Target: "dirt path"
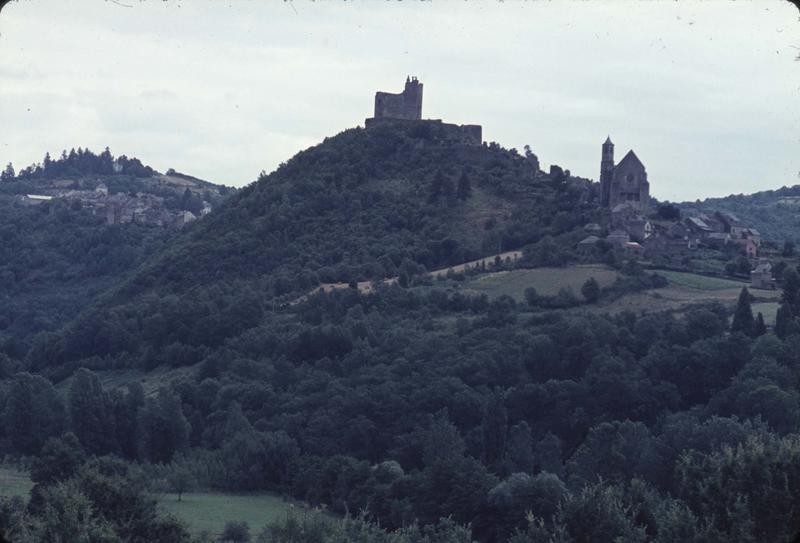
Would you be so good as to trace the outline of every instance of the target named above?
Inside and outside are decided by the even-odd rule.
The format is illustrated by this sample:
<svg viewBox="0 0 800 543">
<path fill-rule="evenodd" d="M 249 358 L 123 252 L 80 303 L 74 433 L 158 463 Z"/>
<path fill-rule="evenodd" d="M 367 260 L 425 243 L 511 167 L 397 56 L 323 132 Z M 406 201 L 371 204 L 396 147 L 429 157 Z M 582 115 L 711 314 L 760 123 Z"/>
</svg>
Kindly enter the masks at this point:
<svg viewBox="0 0 800 543">
<path fill-rule="evenodd" d="M 458 265 L 434 270 L 428 273 L 433 277 L 445 276 L 451 270 L 454 272 L 459 273 L 476 266 L 492 264 L 498 257 L 502 260 L 510 259 L 514 261 L 518 260 L 522 255 L 522 251 L 508 251 L 480 259 L 466 262 Z M 303 302 L 310 296 L 320 292 L 330 292 L 339 289 L 348 288 L 348 283 L 323 283 L 307 294 L 290 302 L 290 306 Z M 372 292 L 374 281 L 362 281 L 357 284 L 358 288 L 361 293 L 367 293 Z M 397 282 L 397 276 L 380 281 L 380 283 L 389 285 Z"/>
</svg>

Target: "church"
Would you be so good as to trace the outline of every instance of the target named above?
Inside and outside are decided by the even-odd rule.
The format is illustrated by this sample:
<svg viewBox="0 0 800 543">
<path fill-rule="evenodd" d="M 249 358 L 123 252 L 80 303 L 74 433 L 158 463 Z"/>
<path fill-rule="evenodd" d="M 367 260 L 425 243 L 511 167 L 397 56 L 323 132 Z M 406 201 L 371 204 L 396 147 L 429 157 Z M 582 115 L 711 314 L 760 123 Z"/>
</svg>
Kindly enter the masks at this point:
<svg viewBox="0 0 800 543">
<path fill-rule="evenodd" d="M 633 151 L 629 151 L 618 164 L 614 164 L 614 146 L 609 136 L 602 146 L 601 171 L 600 175 L 601 205 L 612 209 L 621 204 L 626 204 L 638 210 L 643 211 L 647 209 L 649 204 L 649 184 L 645 167 Z"/>
</svg>

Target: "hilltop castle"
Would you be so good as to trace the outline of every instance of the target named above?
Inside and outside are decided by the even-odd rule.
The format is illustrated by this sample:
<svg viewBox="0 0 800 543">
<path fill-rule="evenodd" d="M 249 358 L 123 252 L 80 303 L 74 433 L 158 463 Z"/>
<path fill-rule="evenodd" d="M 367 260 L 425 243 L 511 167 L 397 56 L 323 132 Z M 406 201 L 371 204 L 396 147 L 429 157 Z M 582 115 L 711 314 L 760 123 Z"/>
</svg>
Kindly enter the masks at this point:
<svg viewBox="0 0 800 543">
<path fill-rule="evenodd" d="M 375 96 L 374 118 L 389 118 L 415 120 L 421 120 L 423 86 L 416 77 L 407 77 L 403 92 L 399 94 L 394 94 L 378 91 Z"/>
<path fill-rule="evenodd" d="M 649 184 L 645 167 L 633 151 L 629 151 L 617 165 L 614 164 L 614 146 L 609 136 L 602 147 L 600 182 L 601 194 L 601 205 L 612 209 L 621 204 L 627 204 L 639 210 L 646 210 L 649 204 Z"/>
<path fill-rule="evenodd" d="M 369 128 L 380 122 L 413 122 L 420 123 L 424 127 L 418 134 L 426 134 L 427 139 L 471 145 L 482 145 L 482 127 L 478 125 L 459 125 L 444 123 L 440 120 L 428 119 L 422 119 L 422 102 L 423 86 L 416 77 L 408 76 L 402 93 L 396 94 L 379 91 L 375 93 L 374 110 L 374 117 L 366 119 L 364 127 Z"/>
</svg>

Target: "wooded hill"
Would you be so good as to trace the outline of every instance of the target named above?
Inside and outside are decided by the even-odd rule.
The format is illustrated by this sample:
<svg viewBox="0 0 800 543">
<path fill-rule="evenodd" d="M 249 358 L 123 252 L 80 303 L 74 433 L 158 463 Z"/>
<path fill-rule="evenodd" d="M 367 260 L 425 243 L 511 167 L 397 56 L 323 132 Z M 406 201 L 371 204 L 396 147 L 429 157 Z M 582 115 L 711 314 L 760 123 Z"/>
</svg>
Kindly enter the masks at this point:
<svg viewBox="0 0 800 543">
<path fill-rule="evenodd" d="M 498 145 L 468 146 L 440 139 L 435 124 L 387 124 L 368 129 L 349 129 L 303 152 L 227 200 L 220 208 L 175 238 L 165 249 L 147 260 L 135 274 L 64 331 L 64 335 L 31 353 L 31 363 L 37 368 L 66 363 L 77 364 L 90 357 L 113 358 L 126 353 L 126 365 L 165 345 L 178 344 L 211 349 L 259 323 L 264 313 L 311 290 L 321 282 L 353 282 L 398 276 L 408 279 L 428 269 L 447 266 L 572 232 L 567 245 L 575 243 L 581 226 L 595 218 L 596 208 L 581 203 L 589 181 L 568 177 L 557 167 L 551 175 L 536 171 L 528 159 Z M 44 360 L 36 352 L 48 352 Z"/>
<path fill-rule="evenodd" d="M 800 392 L 797 385 L 800 319 L 800 274 L 788 263 L 773 334 L 751 306 L 751 295 L 742 288 L 735 312 L 714 300 L 676 312 L 606 314 L 600 303 L 635 290 L 667 288 L 668 280 L 605 248 L 615 278 L 602 282 L 591 276 L 580 287 L 493 297 L 453 285 L 470 283 L 469 272 L 448 273 L 438 287 L 422 271 L 521 246 L 524 263 L 557 266 L 577 257 L 573 249 L 588 222 L 600 222 L 600 210 L 584 201 L 589 183 L 553 168 L 551 175 L 537 172 L 531 159 L 496 145 L 466 146 L 446 141 L 427 123 L 348 130 L 294 157 L 173 237 L 63 329 L 38 335 L 24 358 L 0 359 L 0 455 L 32 457 L 34 488 L 29 506 L 0 499 L 0 519 L 8 519 L 13 540 L 40 541 L 46 531 L 63 529 L 59 511 L 85 510 L 72 524 L 88 524 L 127 541 L 186 542 L 193 540 L 180 523 L 163 521 L 152 507 L 128 506 L 166 482 L 195 481 L 200 488 L 231 492 L 266 491 L 289 495 L 341 515 L 363 510 L 352 539 L 326 527 L 307 531 L 289 518 L 273 541 L 400 541 L 516 543 L 631 541 L 639 543 L 791 541 L 800 529 Z M 365 293 L 351 287 L 301 298 L 321 281 L 376 280 L 397 275 L 399 280 Z"/>
<path fill-rule="evenodd" d="M 709 198 L 701 201 L 691 202 L 684 202 L 676 205 L 687 215 L 701 212 L 710 213 L 721 211 L 733 213 L 746 224 L 751 226 L 759 231 L 765 240 L 772 241 L 780 245 L 787 240 L 796 244 L 800 243 L 800 185 L 773 190 L 763 191 L 747 195 L 742 194 L 732 195 L 720 198 Z"/>
<path fill-rule="evenodd" d="M 26 168 L 15 177 L 12 167 L 7 167 L 0 185 L 0 336 L 0 350 L 15 358 L 24 358 L 34 334 L 58 330 L 94 301 L 99 294 L 120 281 L 122 277 L 174 236 L 174 231 L 132 220 L 129 224 L 110 224 L 105 209 L 92 209 L 91 204 L 100 204 L 95 191 L 102 186 L 116 202 L 128 200 L 154 202 L 173 215 L 186 211 L 200 214 L 204 205 L 218 205 L 235 190 L 171 171 L 163 176 L 134 158 L 115 157 L 107 150 L 99 155 L 82 150 L 64 154 L 62 159 L 50 160 L 48 155 L 43 163 Z"/>
</svg>

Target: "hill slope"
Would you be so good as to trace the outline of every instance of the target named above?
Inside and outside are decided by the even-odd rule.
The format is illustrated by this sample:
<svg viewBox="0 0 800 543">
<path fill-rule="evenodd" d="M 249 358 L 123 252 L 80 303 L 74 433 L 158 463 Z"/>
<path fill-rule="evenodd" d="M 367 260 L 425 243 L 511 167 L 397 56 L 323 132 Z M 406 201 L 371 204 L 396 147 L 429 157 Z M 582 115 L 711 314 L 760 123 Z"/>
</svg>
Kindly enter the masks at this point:
<svg viewBox="0 0 800 543">
<path fill-rule="evenodd" d="M 192 208 L 199 215 L 203 207 L 218 206 L 232 190 L 174 172 L 163 176 L 135 159 L 116 160 L 117 165 L 126 163 L 128 170 L 105 171 L 104 163 L 115 164 L 115 158 L 109 154 L 96 155 L 84 150 L 56 161 L 44 160 L 48 167 L 36 166 L 25 169 L 15 178 L 6 173 L 0 185 L 0 339 L 0 350 L 13 357 L 23 357 L 36 333 L 56 331 L 92 302 L 98 294 L 115 284 L 127 273 L 174 236 L 177 224 L 167 219 L 181 217 Z"/>
<path fill-rule="evenodd" d="M 387 124 L 368 129 L 350 129 L 300 154 L 240 192 L 190 230 L 181 234 L 163 251 L 147 261 L 132 278 L 70 328 L 61 350 L 60 361 L 76 361 L 93 356 L 106 357 L 132 351 L 141 357 L 142 344 L 155 351 L 174 343 L 196 347 L 214 347 L 257 323 L 276 301 L 292 299 L 323 282 L 347 282 L 413 274 L 424 270 L 451 265 L 534 242 L 546 235 L 567 232 L 590 220 L 594 207 L 580 204 L 588 181 L 565 177 L 557 168 L 552 176 L 536 171 L 525 158 L 498 146 L 467 146 L 441 138 L 435 123 Z"/>
<path fill-rule="evenodd" d="M 725 211 L 735 214 L 745 223 L 754 227 L 761 233 L 765 240 L 773 241 L 779 243 L 788 240 L 796 243 L 800 242 L 800 217 L 798 213 L 800 209 L 800 184 L 790 187 L 785 187 L 775 190 L 764 191 L 748 195 L 732 195 L 722 198 L 710 198 L 696 202 L 685 202 L 677 205 L 686 213 Z"/>
</svg>

